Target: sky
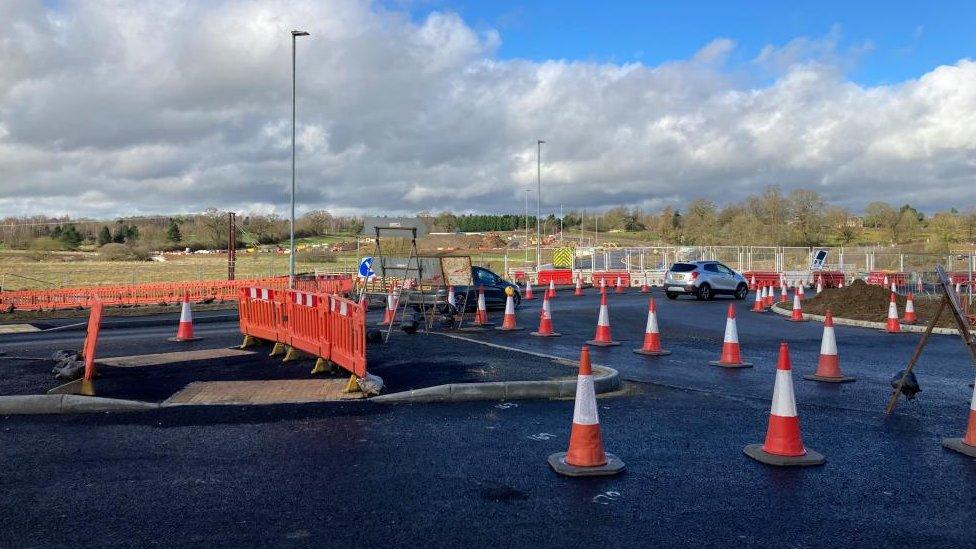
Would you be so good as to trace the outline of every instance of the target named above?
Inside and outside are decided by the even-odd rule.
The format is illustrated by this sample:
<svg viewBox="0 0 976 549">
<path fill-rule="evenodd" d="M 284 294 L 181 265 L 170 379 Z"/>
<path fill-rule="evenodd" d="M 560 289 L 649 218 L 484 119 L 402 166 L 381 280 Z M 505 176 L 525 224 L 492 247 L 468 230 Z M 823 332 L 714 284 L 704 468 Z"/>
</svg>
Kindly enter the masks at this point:
<svg viewBox="0 0 976 549">
<path fill-rule="evenodd" d="M 326 209 L 341 214 L 522 211 L 525 189 L 536 189 L 536 139 L 543 139 L 541 175 L 544 214 L 563 208 L 593 211 L 621 205 L 654 210 L 703 198 L 722 204 L 741 201 L 770 185 L 817 190 L 828 200 L 858 211 L 873 200 L 909 203 L 925 211 L 976 206 L 976 32 L 976 3 L 948 2 L 549 2 L 416 0 L 356 1 L 55 1 L 3 0 L 0 4 L 0 217 L 38 214 L 101 217 L 195 212 L 210 207 L 241 212 L 287 213 L 291 170 L 291 28 L 312 33 L 297 43 L 298 97 L 297 160 L 298 210 Z"/>
</svg>

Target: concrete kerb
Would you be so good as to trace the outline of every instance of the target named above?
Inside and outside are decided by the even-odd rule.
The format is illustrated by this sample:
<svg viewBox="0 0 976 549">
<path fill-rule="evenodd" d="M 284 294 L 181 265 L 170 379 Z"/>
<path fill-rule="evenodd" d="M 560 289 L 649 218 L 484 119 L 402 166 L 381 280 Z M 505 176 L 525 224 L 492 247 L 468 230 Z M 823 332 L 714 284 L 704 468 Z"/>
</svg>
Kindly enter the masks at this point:
<svg viewBox="0 0 976 549">
<path fill-rule="evenodd" d="M 866 321 L 842 318 L 834 316 L 833 321 L 835 325 L 842 325 L 883 330 L 887 327 L 885 322 L 880 322 Z M 913 325 L 901 324 L 901 330 L 905 332 L 925 333 L 926 329 L 926 325 Z M 944 335 L 959 335 L 958 329 L 937 327 L 933 329 L 933 333 Z M 779 304 L 775 304 L 770 308 L 774 313 L 788 317 L 792 315 L 792 310 L 787 310 L 779 307 Z M 826 319 L 824 316 L 807 313 L 803 313 L 804 319 L 822 322 Z"/>
<path fill-rule="evenodd" d="M 143 411 L 158 409 L 160 404 L 149 402 L 62 394 L 45 394 L 41 395 L 18 395 L 0 396 L 0 415 L 55 414 L 74 413 L 122 412 Z"/>
<path fill-rule="evenodd" d="M 566 398 L 575 396 L 577 381 L 573 379 L 556 380 L 516 381 L 448 384 L 382 395 L 368 399 L 373 402 L 384 403 L 473 401 L 471 400 L 507 400 L 545 398 Z M 595 392 L 599 394 L 614 391 L 620 388 L 621 383 L 618 370 L 605 366 L 593 365 Z M 578 366 L 578 362 L 560 357 L 472 339 L 446 333 L 430 332 L 437 335 L 544 358 L 569 366 Z"/>
</svg>

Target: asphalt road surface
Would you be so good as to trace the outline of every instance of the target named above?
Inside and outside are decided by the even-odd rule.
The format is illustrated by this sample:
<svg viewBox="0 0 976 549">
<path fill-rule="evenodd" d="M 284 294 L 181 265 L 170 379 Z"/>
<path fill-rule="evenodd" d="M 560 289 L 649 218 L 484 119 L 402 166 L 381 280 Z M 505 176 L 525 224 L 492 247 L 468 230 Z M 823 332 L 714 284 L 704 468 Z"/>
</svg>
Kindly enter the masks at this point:
<svg viewBox="0 0 976 549">
<path fill-rule="evenodd" d="M 355 402 L 292 406 L 176 408 L 147 413 L 1 418 L 0 437 L 6 463 L 0 482 L 0 546 L 158 545 L 173 546 L 547 546 L 648 546 L 863 547 L 896 546 L 960 547 L 972 545 L 976 462 L 940 448 L 940 436 L 958 436 L 965 428 L 972 370 L 959 340 L 940 335 L 931 342 L 917 368 L 924 392 L 886 421 L 881 418 L 889 378 L 906 363 L 919 335 L 890 336 L 872 330 L 836 327 L 842 369 L 859 380 L 854 384 L 824 386 L 799 379 L 815 367 L 822 325 L 792 324 L 775 315 L 747 313 L 750 301 L 736 302 L 744 357 L 757 367 L 729 372 L 707 364 L 719 355 L 727 302 L 658 301 L 663 344 L 673 355 L 648 359 L 631 353 L 643 337 L 647 297 L 633 292 L 611 298 L 612 330 L 623 346 L 592 351 L 595 362 L 618 368 L 631 383 L 623 394 L 600 398 L 599 410 L 606 448 L 627 462 L 624 475 L 602 479 L 566 479 L 551 472 L 545 457 L 566 448 L 573 408 L 572 400 L 395 405 Z M 772 390 L 776 352 L 781 339 L 791 343 L 797 401 L 806 445 L 827 455 L 824 467 L 779 470 L 754 462 L 741 453 L 746 444 L 763 441 Z M 537 339 L 523 332 L 468 334 L 473 338 L 575 358 L 583 341 L 592 337 L 597 311 L 596 291 L 584 299 L 565 291 L 553 303 L 554 323 L 563 338 Z M 507 360 L 530 371 L 544 366 L 517 352 L 489 355 L 484 348 L 436 336 L 415 336 L 422 353 L 456 352 L 463 362 Z M 106 353 L 127 354 L 141 347 L 150 353 L 160 334 L 145 328 L 106 337 Z M 232 325 L 199 326 L 209 345 L 229 345 L 238 341 Z M 523 305 L 518 320 L 525 325 L 536 322 L 540 300 Z M 0 347 L 33 346 L 24 336 L 0 339 Z"/>
</svg>

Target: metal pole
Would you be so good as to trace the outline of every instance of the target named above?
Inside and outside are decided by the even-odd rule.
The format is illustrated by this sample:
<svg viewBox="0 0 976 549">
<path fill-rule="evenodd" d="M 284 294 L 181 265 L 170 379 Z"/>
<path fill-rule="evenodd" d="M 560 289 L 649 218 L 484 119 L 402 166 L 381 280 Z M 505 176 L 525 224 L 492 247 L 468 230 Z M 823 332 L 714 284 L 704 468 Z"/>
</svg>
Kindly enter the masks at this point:
<svg viewBox="0 0 976 549">
<path fill-rule="evenodd" d="M 524 253 L 524 263 L 527 267 L 528 263 L 529 236 L 528 213 L 528 204 L 530 189 L 524 189 L 525 205 L 525 230 Z"/>
<path fill-rule="evenodd" d="M 559 230 L 559 241 L 562 242 L 563 234 L 563 206 L 564 205 L 560 204 L 560 209 Z"/>
<path fill-rule="evenodd" d="M 291 30 L 292 40 L 292 89 L 293 93 L 292 126 L 292 152 L 291 175 L 290 233 L 289 268 L 289 288 L 294 288 L 295 266 L 295 206 L 296 176 L 296 113 L 297 109 L 296 105 L 297 101 L 296 82 L 296 40 L 298 36 L 307 36 L 310 34 L 303 31 Z"/>
<path fill-rule="evenodd" d="M 537 140 L 537 252 L 536 269 L 539 270 L 541 265 L 541 144 L 546 142 L 542 140 Z"/>
</svg>

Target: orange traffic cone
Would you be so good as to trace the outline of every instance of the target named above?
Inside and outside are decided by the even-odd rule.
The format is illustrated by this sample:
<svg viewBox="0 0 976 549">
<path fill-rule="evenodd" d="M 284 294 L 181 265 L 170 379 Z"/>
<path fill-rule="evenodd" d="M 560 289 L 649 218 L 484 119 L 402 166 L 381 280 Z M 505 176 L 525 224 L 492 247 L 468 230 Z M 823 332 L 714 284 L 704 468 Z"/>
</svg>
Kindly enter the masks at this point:
<svg viewBox="0 0 976 549">
<path fill-rule="evenodd" d="M 388 292 L 386 300 L 386 307 L 382 321 L 377 325 L 382 326 L 387 326 L 395 322 L 395 316 L 397 307 L 392 287 Z M 448 298 L 450 303 L 451 294 L 449 294 Z"/>
<path fill-rule="evenodd" d="M 600 290 L 601 294 L 605 293 L 606 287 L 606 281 L 605 277 L 601 277 L 600 280 Z"/>
<path fill-rule="evenodd" d="M 598 321 L 594 338 L 586 342 L 589 344 L 603 347 L 620 345 L 620 342 L 612 341 L 609 319 L 607 300 L 607 296 L 604 292 L 601 296 L 601 302 L 599 312 Z"/>
<path fill-rule="evenodd" d="M 168 339 L 169 341 L 180 342 L 187 342 L 200 340 L 202 338 L 195 337 L 192 324 L 192 314 L 188 295 L 185 294 L 182 302 L 180 319 L 176 336 Z"/>
<path fill-rule="evenodd" d="M 550 299 L 554 299 L 556 296 L 556 292 L 553 279 L 550 279 L 549 284 L 549 285 L 546 296 Z"/>
<path fill-rule="evenodd" d="M 824 326 L 820 354 L 817 369 L 815 374 L 802 376 L 804 379 L 824 382 L 837 383 L 854 382 L 856 378 L 843 375 L 840 369 L 835 335 L 832 316 L 832 312 L 828 309 L 825 315 Z"/>
<path fill-rule="evenodd" d="M 543 302 L 538 330 L 534 332 L 530 332 L 530 335 L 541 337 L 558 337 L 562 335 L 553 331 L 551 313 L 551 308 L 549 300 L 546 296 Z"/>
<path fill-rule="evenodd" d="M 761 313 L 764 312 L 764 303 L 763 290 L 756 289 L 755 296 L 754 304 L 751 310 L 753 312 Z"/>
<path fill-rule="evenodd" d="M 805 299 L 804 284 L 802 283 L 798 283 L 797 288 L 796 295 L 800 296 L 799 297 L 800 302 L 801 301 Z"/>
<path fill-rule="evenodd" d="M 499 330 L 510 331 L 516 331 L 524 329 L 516 325 L 516 318 L 514 300 L 512 295 L 507 295 L 505 309 L 502 326 L 495 328 Z"/>
<path fill-rule="evenodd" d="M 648 303 L 648 312 L 644 340 L 642 347 L 633 351 L 635 353 L 648 356 L 660 356 L 672 354 L 671 352 L 661 348 L 659 331 L 656 312 L 656 305 L 652 296 Z"/>
<path fill-rule="evenodd" d="M 624 288 L 621 277 L 619 275 L 616 280 L 615 291 L 615 293 L 619 294 L 623 294 L 624 292 Z"/>
<path fill-rule="evenodd" d="M 943 438 L 941 442 L 944 447 L 971 457 L 976 457 L 976 387 L 974 391 L 971 401 L 966 431 L 963 438 Z"/>
<path fill-rule="evenodd" d="M 749 284 L 749 288 L 753 290 L 757 289 L 755 276 L 753 275 L 750 280 Z"/>
<path fill-rule="evenodd" d="M 799 293 L 794 293 L 793 307 L 791 317 L 787 320 L 794 322 L 804 322 L 808 321 L 804 318 L 802 311 L 802 307 Z"/>
<path fill-rule="evenodd" d="M 888 333 L 901 333 L 898 315 L 896 299 L 896 294 L 891 291 L 889 304 L 887 321 L 885 331 Z"/>
<path fill-rule="evenodd" d="M 649 293 L 649 287 L 647 283 L 647 282 L 646 274 L 643 279 L 642 284 L 640 290 L 641 293 Z"/>
<path fill-rule="evenodd" d="M 477 305 L 477 309 L 473 325 L 484 327 L 494 325 L 489 322 L 487 312 L 485 300 L 484 290 L 483 286 L 479 286 L 479 291 Z"/>
<path fill-rule="evenodd" d="M 737 368 L 752 367 L 751 363 L 742 361 L 735 317 L 735 310 L 734 305 L 730 304 L 728 308 L 726 327 L 721 358 L 717 361 L 710 361 L 710 364 L 728 368 Z"/>
<path fill-rule="evenodd" d="M 584 296 L 583 290 L 582 287 L 582 277 L 580 274 L 577 278 L 574 294 L 574 296 Z"/>
<path fill-rule="evenodd" d="M 774 300 L 774 288 L 773 284 L 768 284 L 767 290 L 765 298 L 763 303 L 765 308 L 769 308 L 773 306 Z"/>
<path fill-rule="evenodd" d="M 522 299 L 529 300 L 535 299 L 534 296 L 531 283 L 527 278 L 526 283 L 526 288 L 525 293 Z"/>
<path fill-rule="evenodd" d="M 907 298 L 904 314 L 901 322 L 907 324 L 915 324 L 917 321 L 917 317 L 914 309 L 913 294 L 912 292 L 909 292 Z"/>
<path fill-rule="evenodd" d="M 789 301 L 787 286 L 785 283 L 781 283 L 781 286 L 780 303 L 788 303 Z"/>
<path fill-rule="evenodd" d="M 889 279 L 887 275 L 885 275 L 883 279 L 883 284 L 884 286 L 888 286 L 889 284 Z"/>
<path fill-rule="evenodd" d="M 611 475 L 623 472 L 625 464 L 613 454 L 606 453 L 603 446 L 588 347 L 583 346 L 580 357 L 580 366 L 576 390 L 572 429 L 567 452 L 553 453 L 548 458 L 548 463 L 557 473 L 568 476 L 592 476 Z"/>
<path fill-rule="evenodd" d="M 823 281 L 822 276 L 818 276 L 816 288 L 816 293 L 819 294 L 823 291 Z"/>
<path fill-rule="evenodd" d="M 824 456 L 815 451 L 806 449 L 803 445 L 797 413 L 793 388 L 788 343 L 781 343 L 767 432 L 764 444 L 750 444 L 744 448 L 744 454 L 765 464 L 780 466 L 805 466 L 820 465 L 825 462 Z"/>
</svg>

